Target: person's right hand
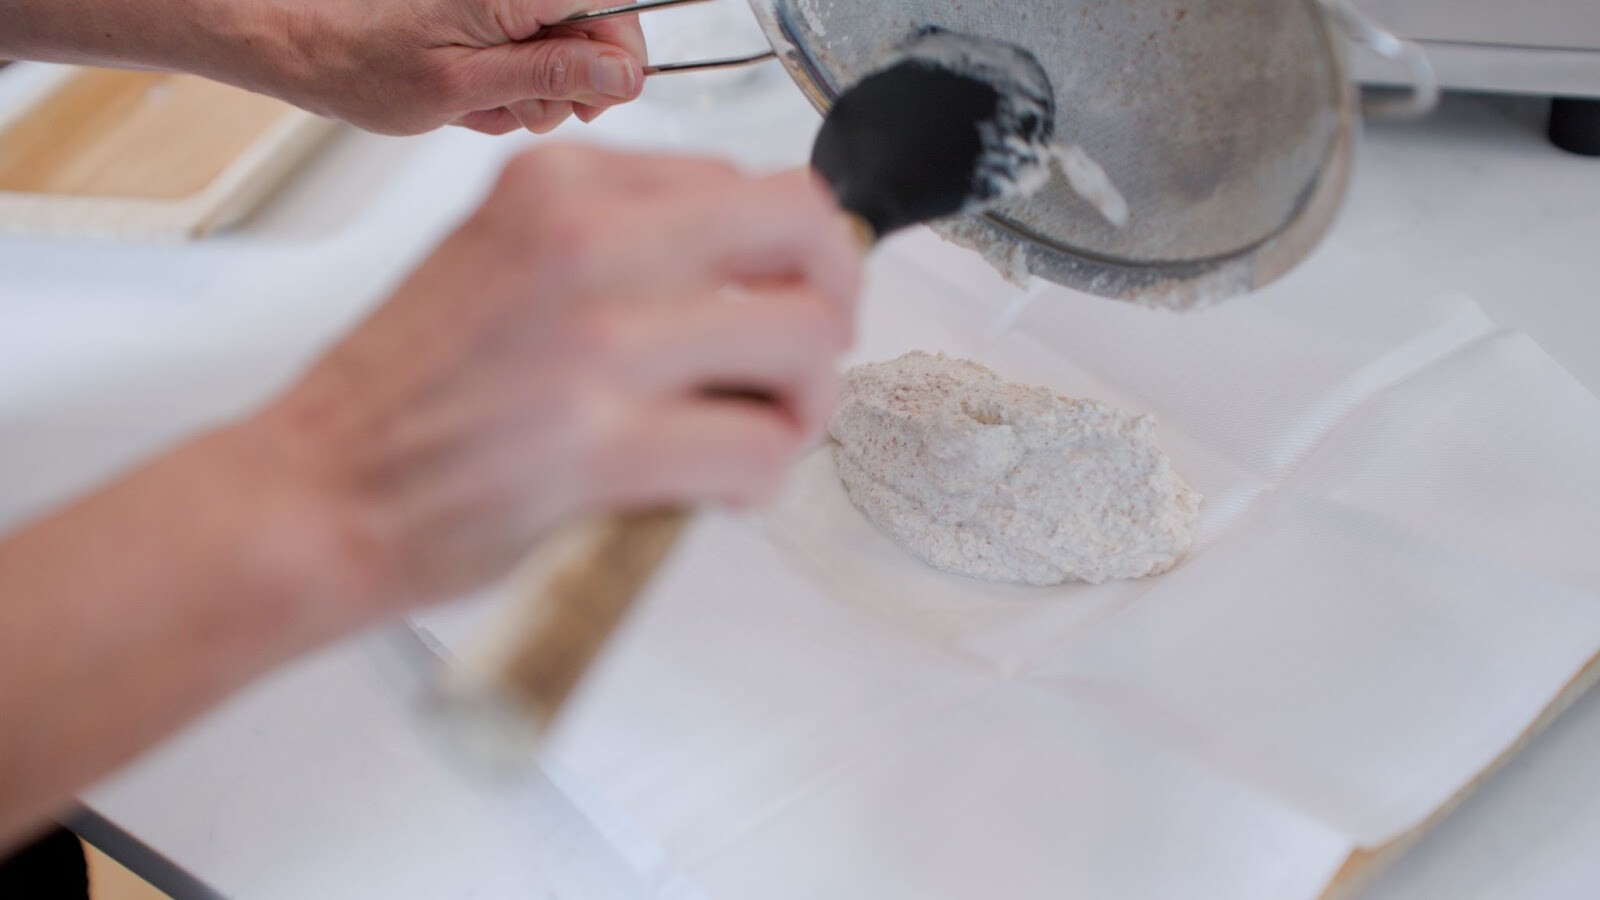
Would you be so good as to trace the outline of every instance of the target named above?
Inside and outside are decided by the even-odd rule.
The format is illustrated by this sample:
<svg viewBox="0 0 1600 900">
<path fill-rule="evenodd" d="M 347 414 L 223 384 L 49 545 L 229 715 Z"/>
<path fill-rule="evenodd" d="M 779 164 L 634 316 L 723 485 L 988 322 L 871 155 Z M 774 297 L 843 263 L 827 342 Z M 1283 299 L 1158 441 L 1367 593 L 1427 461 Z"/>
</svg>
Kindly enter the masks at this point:
<svg viewBox="0 0 1600 900">
<path fill-rule="evenodd" d="M 416 271 L 383 308 L 322 360 L 298 386 L 242 428 L 340 513 L 344 546 L 371 595 L 417 603 L 455 595 L 502 575 L 545 530 L 575 513 L 706 502 L 745 505 L 767 498 L 796 454 L 823 431 L 836 399 L 836 358 L 851 343 L 860 254 L 829 192 L 808 171 L 751 179 L 718 162 L 557 147 L 523 155 L 509 165 L 489 199 Z M 770 395 L 768 404 L 729 397 L 724 388 Z"/>
</svg>

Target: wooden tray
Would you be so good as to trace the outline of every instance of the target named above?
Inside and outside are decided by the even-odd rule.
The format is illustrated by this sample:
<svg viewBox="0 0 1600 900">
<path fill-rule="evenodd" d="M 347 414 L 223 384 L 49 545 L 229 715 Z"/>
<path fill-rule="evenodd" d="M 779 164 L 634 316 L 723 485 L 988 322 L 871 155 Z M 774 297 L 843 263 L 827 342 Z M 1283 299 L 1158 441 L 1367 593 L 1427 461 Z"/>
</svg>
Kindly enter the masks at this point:
<svg viewBox="0 0 1600 900">
<path fill-rule="evenodd" d="M 0 125 L 0 232 L 33 236 L 81 236 L 127 238 L 195 238 L 236 221 L 252 209 L 336 127 L 334 123 L 270 98 L 189 75 L 83 68 L 74 71 L 40 99 L 21 108 Z"/>
</svg>

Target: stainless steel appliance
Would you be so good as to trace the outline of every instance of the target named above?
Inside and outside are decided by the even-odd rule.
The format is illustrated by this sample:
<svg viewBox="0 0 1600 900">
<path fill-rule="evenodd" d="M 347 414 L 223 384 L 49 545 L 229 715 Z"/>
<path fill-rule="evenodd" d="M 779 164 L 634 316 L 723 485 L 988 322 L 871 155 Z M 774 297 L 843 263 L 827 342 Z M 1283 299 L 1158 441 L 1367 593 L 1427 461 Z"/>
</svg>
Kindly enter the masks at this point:
<svg viewBox="0 0 1600 900">
<path fill-rule="evenodd" d="M 1450 88 L 1549 95 L 1558 98 L 1552 106 L 1551 137 L 1557 144 L 1574 151 L 1600 156 L 1600 0 L 1355 0 L 1358 6 L 1395 32 L 1418 41 L 1426 49 L 1442 85 Z M 1375 58 L 1358 54 L 1353 68 L 1358 78 L 1369 83 L 1403 82 L 1406 74 Z"/>
</svg>

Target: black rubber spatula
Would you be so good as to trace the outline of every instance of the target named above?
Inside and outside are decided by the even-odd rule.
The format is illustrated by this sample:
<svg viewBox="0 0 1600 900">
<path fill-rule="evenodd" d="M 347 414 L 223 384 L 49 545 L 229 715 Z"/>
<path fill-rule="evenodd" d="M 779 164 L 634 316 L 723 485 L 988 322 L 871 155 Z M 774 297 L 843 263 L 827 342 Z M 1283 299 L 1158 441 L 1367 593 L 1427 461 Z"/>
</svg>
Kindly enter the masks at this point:
<svg viewBox="0 0 1600 900">
<path fill-rule="evenodd" d="M 856 223 L 865 247 L 894 230 L 961 212 L 974 212 L 1033 189 L 1048 179 L 1054 104 L 1049 79 L 1030 54 L 1006 44 L 932 30 L 918 36 L 888 65 L 845 92 L 829 113 L 816 142 L 813 161 Z M 492 769 L 532 764 L 534 747 L 692 515 L 686 508 L 610 516 L 564 528 L 537 548 L 511 582 L 515 598 L 478 652 L 460 660 L 437 686 L 435 711 L 447 737 L 466 757 Z"/>
<path fill-rule="evenodd" d="M 849 88 L 828 112 L 813 149 L 812 164 L 832 186 L 843 207 L 866 222 L 876 238 L 905 227 L 964 212 L 971 213 L 1035 190 L 1049 178 L 1053 150 L 1054 94 L 1047 74 L 1032 55 L 1011 44 L 931 29 L 910 42 L 896 61 Z"/>
</svg>

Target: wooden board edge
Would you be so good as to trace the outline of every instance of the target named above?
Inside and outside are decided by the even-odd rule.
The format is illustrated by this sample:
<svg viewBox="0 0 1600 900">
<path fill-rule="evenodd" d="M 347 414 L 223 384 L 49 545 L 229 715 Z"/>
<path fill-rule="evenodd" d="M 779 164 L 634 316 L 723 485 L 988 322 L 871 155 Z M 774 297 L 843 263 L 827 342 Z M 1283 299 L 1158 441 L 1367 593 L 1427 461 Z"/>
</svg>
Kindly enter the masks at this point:
<svg viewBox="0 0 1600 900">
<path fill-rule="evenodd" d="M 236 223 L 256 208 L 276 188 L 320 145 L 338 130 L 339 123 L 295 109 L 270 133 L 244 153 L 217 178 L 195 201 L 197 214 L 190 224 L 186 236 L 196 238 Z"/>
<path fill-rule="evenodd" d="M 0 235 L 28 238 L 76 238 L 175 241 L 200 237 L 234 223 L 253 211 L 304 159 L 337 130 L 339 124 L 286 104 L 272 127 L 233 160 L 199 192 L 178 199 L 96 196 L 78 196 L 0 191 Z M 75 67 L 41 84 L 31 93 L 33 104 L 45 100 L 80 67 Z M 26 103 L 0 117 L 0 127 L 28 111 Z"/>
<path fill-rule="evenodd" d="M 1381 846 L 1353 851 L 1320 895 L 1320 900 L 1352 900 L 1365 887 L 1459 808 L 1465 801 L 1503 769 L 1534 740 L 1600 681 L 1600 654 L 1597 654 L 1571 678 L 1521 735 L 1475 777 L 1447 800 L 1441 807 L 1419 825 Z"/>
</svg>

